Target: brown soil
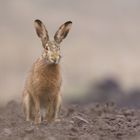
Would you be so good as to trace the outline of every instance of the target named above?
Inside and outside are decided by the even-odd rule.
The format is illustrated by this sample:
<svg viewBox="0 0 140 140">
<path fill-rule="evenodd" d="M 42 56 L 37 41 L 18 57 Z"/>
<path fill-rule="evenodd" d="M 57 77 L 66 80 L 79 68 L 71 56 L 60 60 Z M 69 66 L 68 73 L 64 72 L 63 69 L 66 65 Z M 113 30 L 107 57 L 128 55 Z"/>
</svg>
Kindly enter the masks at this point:
<svg viewBox="0 0 140 140">
<path fill-rule="evenodd" d="M 63 105 L 60 115 L 60 122 L 55 122 L 51 124 L 47 124 L 43 123 L 37 126 L 31 123 L 25 121 L 21 110 L 21 106 L 17 103 L 11 100 L 5 107 L 0 107 L 0 140 L 130 140 L 139 140 L 140 128 L 140 111 L 133 109 L 120 109 L 114 106 L 112 103 L 108 104 L 104 104 L 76 105 Z"/>
</svg>

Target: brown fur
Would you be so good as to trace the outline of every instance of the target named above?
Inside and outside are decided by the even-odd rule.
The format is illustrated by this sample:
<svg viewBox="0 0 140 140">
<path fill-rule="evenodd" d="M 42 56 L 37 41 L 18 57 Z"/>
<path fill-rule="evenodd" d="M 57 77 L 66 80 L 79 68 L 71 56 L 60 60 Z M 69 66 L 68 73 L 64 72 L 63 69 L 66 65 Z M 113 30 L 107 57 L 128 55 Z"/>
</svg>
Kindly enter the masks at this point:
<svg viewBox="0 0 140 140">
<path fill-rule="evenodd" d="M 61 79 L 60 68 L 60 64 L 52 64 L 46 65 L 45 59 L 41 58 L 43 59 L 38 59 L 33 66 L 27 79 L 25 87 L 23 94 L 23 98 L 26 98 L 26 96 L 29 96 L 30 103 L 29 104 L 30 109 L 29 113 L 30 111 L 29 117 L 25 111 L 26 119 L 27 121 L 31 119 L 33 115 L 32 108 L 33 108 L 35 104 L 40 104 L 34 109 L 36 109 L 34 113 L 39 117 L 37 118 L 35 118 L 36 123 L 39 123 L 41 118 L 40 114 L 41 112 L 40 108 L 42 107 L 45 108 L 48 106 L 53 109 L 48 112 L 47 112 L 45 120 L 47 121 L 51 121 L 51 119 L 55 119 L 56 115 L 54 110 L 58 111 L 57 108 L 56 102 L 59 102 L 57 98 L 61 98 L 57 96 L 62 96 L 60 95 Z M 54 112 L 51 112 L 52 111 Z M 48 117 L 50 118 L 47 118 Z"/>
<path fill-rule="evenodd" d="M 61 103 L 61 96 L 60 92 L 61 86 L 61 80 L 62 82 L 61 75 L 60 66 L 59 62 L 61 57 L 60 58 L 59 49 L 59 43 L 61 42 L 53 41 L 49 41 L 49 38 L 48 33 L 43 23 L 39 20 L 35 20 L 35 26 L 37 34 L 41 39 L 43 47 L 44 47 L 44 51 L 42 55 L 33 65 L 25 83 L 25 86 L 23 92 L 23 96 L 22 100 L 24 113 L 27 121 L 34 119 L 35 123 L 38 124 L 40 123 L 42 118 L 48 122 L 55 120 L 60 109 Z M 66 22 L 66 23 L 62 25 L 63 29 L 64 30 L 60 30 L 60 27 L 57 33 L 57 38 L 62 41 L 66 36 L 63 34 L 67 34 L 69 30 L 67 28 L 73 23 L 71 22 Z M 45 116 L 43 116 L 41 110 L 45 108 Z"/>
</svg>

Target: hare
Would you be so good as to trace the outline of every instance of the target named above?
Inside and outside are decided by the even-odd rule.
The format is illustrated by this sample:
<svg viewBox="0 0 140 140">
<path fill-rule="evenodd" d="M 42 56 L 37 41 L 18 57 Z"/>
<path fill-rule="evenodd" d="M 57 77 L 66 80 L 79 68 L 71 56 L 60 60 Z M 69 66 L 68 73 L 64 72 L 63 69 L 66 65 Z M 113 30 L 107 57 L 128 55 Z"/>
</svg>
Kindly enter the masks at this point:
<svg viewBox="0 0 140 140">
<path fill-rule="evenodd" d="M 72 22 L 70 21 L 65 22 L 63 25 L 62 24 L 56 33 L 55 33 L 54 37 L 54 41 L 50 41 L 49 39 L 48 32 L 45 26 L 41 21 L 37 19 L 37 20 L 34 21 L 34 25 L 38 36 L 41 40 L 44 50 L 40 58 L 37 59 L 35 63 L 34 63 L 26 80 L 25 85 L 23 92 L 22 102 L 23 104 L 23 108 L 26 119 L 26 121 L 30 121 L 34 119 L 35 124 L 37 124 L 41 123 L 42 119 L 42 117 L 45 121 L 50 122 L 55 121 L 55 120 L 60 109 L 61 103 L 61 96 L 60 92 L 61 86 L 61 80 L 62 82 L 61 75 L 60 65 L 59 63 L 61 58 L 60 51 L 60 44 L 65 37 L 66 37 L 68 33 L 71 28 Z M 45 110 L 44 113 L 45 111 L 44 117 L 41 112 L 43 108 Z"/>
</svg>

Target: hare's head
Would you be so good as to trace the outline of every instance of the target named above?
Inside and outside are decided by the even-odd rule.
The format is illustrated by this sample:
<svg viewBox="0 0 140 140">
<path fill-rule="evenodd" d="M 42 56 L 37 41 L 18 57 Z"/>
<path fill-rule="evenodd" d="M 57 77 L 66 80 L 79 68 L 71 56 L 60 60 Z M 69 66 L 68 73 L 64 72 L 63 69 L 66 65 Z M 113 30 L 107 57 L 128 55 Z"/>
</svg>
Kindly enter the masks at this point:
<svg viewBox="0 0 140 140">
<path fill-rule="evenodd" d="M 44 48 L 43 57 L 46 58 L 47 62 L 53 64 L 53 63 L 55 64 L 59 63 L 61 57 L 60 50 L 60 44 L 62 41 L 67 35 L 71 27 L 72 23 L 71 21 L 68 21 L 62 25 L 60 27 L 57 32 L 56 32 L 54 36 L 54 40 L 52 41 L 49 40 L 49 37 L 48 32 L 45 27 L 45 26 L 41 21 L 37 19 L 37 20 L 34 21 L 36 32 L 38 36 L 41 40 L 43 48 Z"/>
</svg>

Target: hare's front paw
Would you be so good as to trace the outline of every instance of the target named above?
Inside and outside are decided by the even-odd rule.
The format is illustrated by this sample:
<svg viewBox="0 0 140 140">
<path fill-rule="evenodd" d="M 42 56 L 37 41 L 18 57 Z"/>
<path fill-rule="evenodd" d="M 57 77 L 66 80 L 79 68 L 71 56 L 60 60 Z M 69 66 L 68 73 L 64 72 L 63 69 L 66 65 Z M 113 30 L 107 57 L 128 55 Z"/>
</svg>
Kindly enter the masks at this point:
<svg viewBox="0 0 140 140">
<path fill-rule="evenodd" d="M 29 122 L 31 121 L 31 118 L 26 118 L 26 121 Z"/>
<path fill-rule="evenodd" d="M 58 122 L 62 121 L 61 120 L 60 118 L 57 118 L 53 121 Z"/>
<path fill-rule="evenodd" d="M 36 116 L 35 119 L 35 124 L 40 124 L 41 122 L 41 116 Z"/>
</svg>

